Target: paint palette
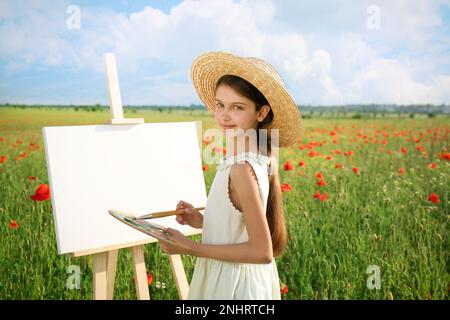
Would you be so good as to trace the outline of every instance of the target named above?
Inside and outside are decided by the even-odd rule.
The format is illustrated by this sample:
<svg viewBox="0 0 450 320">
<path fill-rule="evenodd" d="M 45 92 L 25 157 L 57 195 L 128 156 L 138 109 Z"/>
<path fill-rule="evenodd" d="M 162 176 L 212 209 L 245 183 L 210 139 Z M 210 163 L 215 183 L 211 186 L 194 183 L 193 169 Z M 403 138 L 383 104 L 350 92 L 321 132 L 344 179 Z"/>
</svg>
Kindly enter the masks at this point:
<svg viewBox="0 0 450 320">
<path fill-rule="evenodd" d="M 149 222 L 148 220 L 144 219 L 136 219 L 133 215 L 125 213 L 118 210 L 112 209 L 107 211 L 114 217 L 123 223 L 155 238 L 161 240 L 170 241 L 171 234 L 165 230 L 166 229 L 162 226 L 153 222 Z"/>
</svg>

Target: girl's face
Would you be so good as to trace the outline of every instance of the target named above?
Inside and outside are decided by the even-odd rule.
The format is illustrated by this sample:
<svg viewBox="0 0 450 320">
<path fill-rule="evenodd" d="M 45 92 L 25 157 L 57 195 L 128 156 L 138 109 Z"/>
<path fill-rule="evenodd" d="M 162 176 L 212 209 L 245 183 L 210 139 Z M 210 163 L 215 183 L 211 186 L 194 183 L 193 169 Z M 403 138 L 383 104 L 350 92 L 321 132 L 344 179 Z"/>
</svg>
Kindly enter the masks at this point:
<svg viewBox="0 0 450 320">
<path fill-rule="evenodd" d="M 215 97 L 216 107 L 214 114 L 215 121 L 224 133 L 228 129 L 243 129 L 245 131 L 251 128 L 256 130 L 259 122 L 263 121 L 271 108 L 268 106 L 263 106 L 257 113 L 255 104 L 252 100 L 240 95 L 230 87 L 226 85 L 221 85 L 217 88 Z"/>
</svg>

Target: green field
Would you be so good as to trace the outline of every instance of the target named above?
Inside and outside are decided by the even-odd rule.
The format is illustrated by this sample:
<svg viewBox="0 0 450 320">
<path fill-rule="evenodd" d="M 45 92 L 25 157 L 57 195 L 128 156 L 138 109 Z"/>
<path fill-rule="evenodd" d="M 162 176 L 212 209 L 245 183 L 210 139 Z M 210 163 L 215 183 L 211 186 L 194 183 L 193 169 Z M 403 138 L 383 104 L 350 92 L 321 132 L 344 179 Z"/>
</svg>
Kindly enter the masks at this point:
<svg viewBox="0 0 450 320">
<path fill-rule="evenodd" d="M 289 236 L 288 248 L 284 256 L 277 259 L 280 281 L 288 286 L 289 292 L 283 295 L 283 299 L 448 299 L 449 283 L 449 191 L 450 181 L 449 118 L 444 116 L 435 117 L 350 119 L 314 118 L 303 119 L 303 139 L 294 148 L 280 150 L 280 183 L 288 183 L 293 189 L 283 193 Z M 49 184 L 40 129 L 45 126 L 99 124 L 108 122 L 109 112 L 90 112 L 73 110 L 0 108 L 0 299 L 92 299 L 92 257 L 71 258 L 57 255 L 55 231 L 50 200 L 36 201 L 30 199 L 40 184 Z M 154 280 L 149 287 L 151 299 L 179 299 L 167 257 L 162 254 L 158 244 L 145 245 L 146 265 Z M 195 111 L 160 112 L 156 111 L 139 111 L 125 116 L 145 118 L 145 122 L 164 122 L 202 120 L 203 130 L 214 126 L 213 118 L 205 112 Z M 115 299 L 136 299 L 129 250 L 119 250 L 116 280 Z M 81 285 L 79 289 L 67 289 L 66 284 L 69 274 L 67 270 L 72 264 L 81 268 Z M 380 288 L 370 288 L 367 283 L 372 274 L 366 271 L 374 266 L 380 270 Z M 192 274 L 195 257 L 182 256 L 189 280 Z M 204 173 L 208 192 L 215 174 L 215 166 L 209 166 Z M 325 201 L 312 197 L 317 191 L 328 194 Z M 318 186 L 317 172 L 321 172 L 326 185 Z M 293 170 L 282 170 L 286 160 L 293 164 Z M 429 201 L 430 194 L 436 194 L 439 201 Z M 301 160 L 305 166 L 298 165 Z"/>
</svg>

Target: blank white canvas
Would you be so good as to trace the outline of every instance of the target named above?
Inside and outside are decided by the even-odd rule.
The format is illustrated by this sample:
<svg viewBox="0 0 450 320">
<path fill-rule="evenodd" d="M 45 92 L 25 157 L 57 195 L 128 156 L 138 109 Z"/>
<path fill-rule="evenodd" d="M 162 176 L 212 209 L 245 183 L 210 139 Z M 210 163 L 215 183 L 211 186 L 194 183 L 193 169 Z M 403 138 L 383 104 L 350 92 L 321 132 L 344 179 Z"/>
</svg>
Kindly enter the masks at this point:
<svg viewBox="0 0 450 320">
<path fill-rule="evenodd" d="M 87 251 L 98 252 L 110 247 L 118 247 L 138 241 L 154 242 L 155 239 L 120 222 L 108 213 L 108 209 L 116 209 L 138 215 L 161 211 L 174 210 L 178 201 L 182 199 L 191 203 L 196 207 L 205 206 L 207 199 L 196 122 L 174 122 L 122 125 L 64 126 L 43 128 L 43 133 L 57 241 L 58 253 L 63 254 Z M 198 229 L 180 225 L 175 220 L 175 215 L 152 220 L 164 226 L 175 228 L 187 235 L 199 233 Z"/>
</svg>

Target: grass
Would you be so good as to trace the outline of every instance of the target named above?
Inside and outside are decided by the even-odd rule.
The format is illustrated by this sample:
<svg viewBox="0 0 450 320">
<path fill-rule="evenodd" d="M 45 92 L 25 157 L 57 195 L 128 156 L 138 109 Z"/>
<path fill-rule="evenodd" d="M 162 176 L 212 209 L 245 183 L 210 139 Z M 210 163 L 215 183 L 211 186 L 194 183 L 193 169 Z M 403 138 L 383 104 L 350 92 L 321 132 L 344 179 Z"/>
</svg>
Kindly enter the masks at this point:
<svg viewBox="0 0 450 320">
<path fill-rule="evenodd" d="M 450 163 L 443 155 L 448 154 L 449 121 L 446 117 L 431 118 L 337 119 L 304 119 L 302 141 L 293 148 L 280 150 L 280 182 L 290 184 L 293 190 L 283 193 L 289 237 L 288 247 L 284 256 L 277 260 L 280 281 L 288 285 L 289 291 L 283 299 L 448 299 L 449 275 L 449 203 L 448 194 Z M 49 184 L 41 133 L 42 126 L 103 124 L 110 118 L 109 113 L 67 110 L 25 109 L 0 108 L 0 157 L 7 157 L 0 165 L 0 299 L 92 299 L 92 260 L 90 256 L 75 258 L 57 255 L 53 217 L 50 201 L 34 201 L 29 198 L 41 183 Z M 151 299 L 179 299 L 167 257 L 162 255 L 158 244 L 145 245 L 146 269 L 154 275 L 154 282 L 149 286 Z M 144 117 L 146 122 L 161 122 L 202 120 L 203 131 L 214 126 L 214 121 L 206 112 L 174 111 L 170 114 L 153 111 L 139 111 L 126 117 Z M 115 299 L 136 299 L 129 250 L 119 250 L 115 292 Z M 80 267 L 81 282 L 79 289 L 67 289 L 66 284 L 70 274 L 66 272 L 71 264 Z M 372 273 L 367 273 L 369 266 L 378 266 L 380 271 L 380 289 L 369 289 L 367 282 Z M 183 261 L 189 280 L 192 274 L 195 258 L 183 255 Z M 204 173 L 208 192 L 215 174 L 215 168 L 211 165 Z M 316 186 L 318 172 L 322 172 L 326 186 Z M 325 201 L 312 197 L 317 191 L 328 194 Z M 283 164 L 289 160 L 294 166 L 293 170 L 283 171 Z M 439 204 L 427 200 L 432 192 L 439 196 Z M 11 220 L 17 221 L 18 228 L 11 228 Z M 309 156 L 311 149 L 320 155 Z M 336 163 L 342 164 L 343 168 L 337 170 Z M 305 167 L 298 166 L 299 161 L 304 161 Z M 359 175 L 353 171 L 353 167 L 359 168 Z M 165 284 L 165 288 L 157 286 L 157 282 Z M 352 156 L 343 154 L 352 150 Z M 26 156 L 16 158 L 25 152 Z"/>
</svg>

